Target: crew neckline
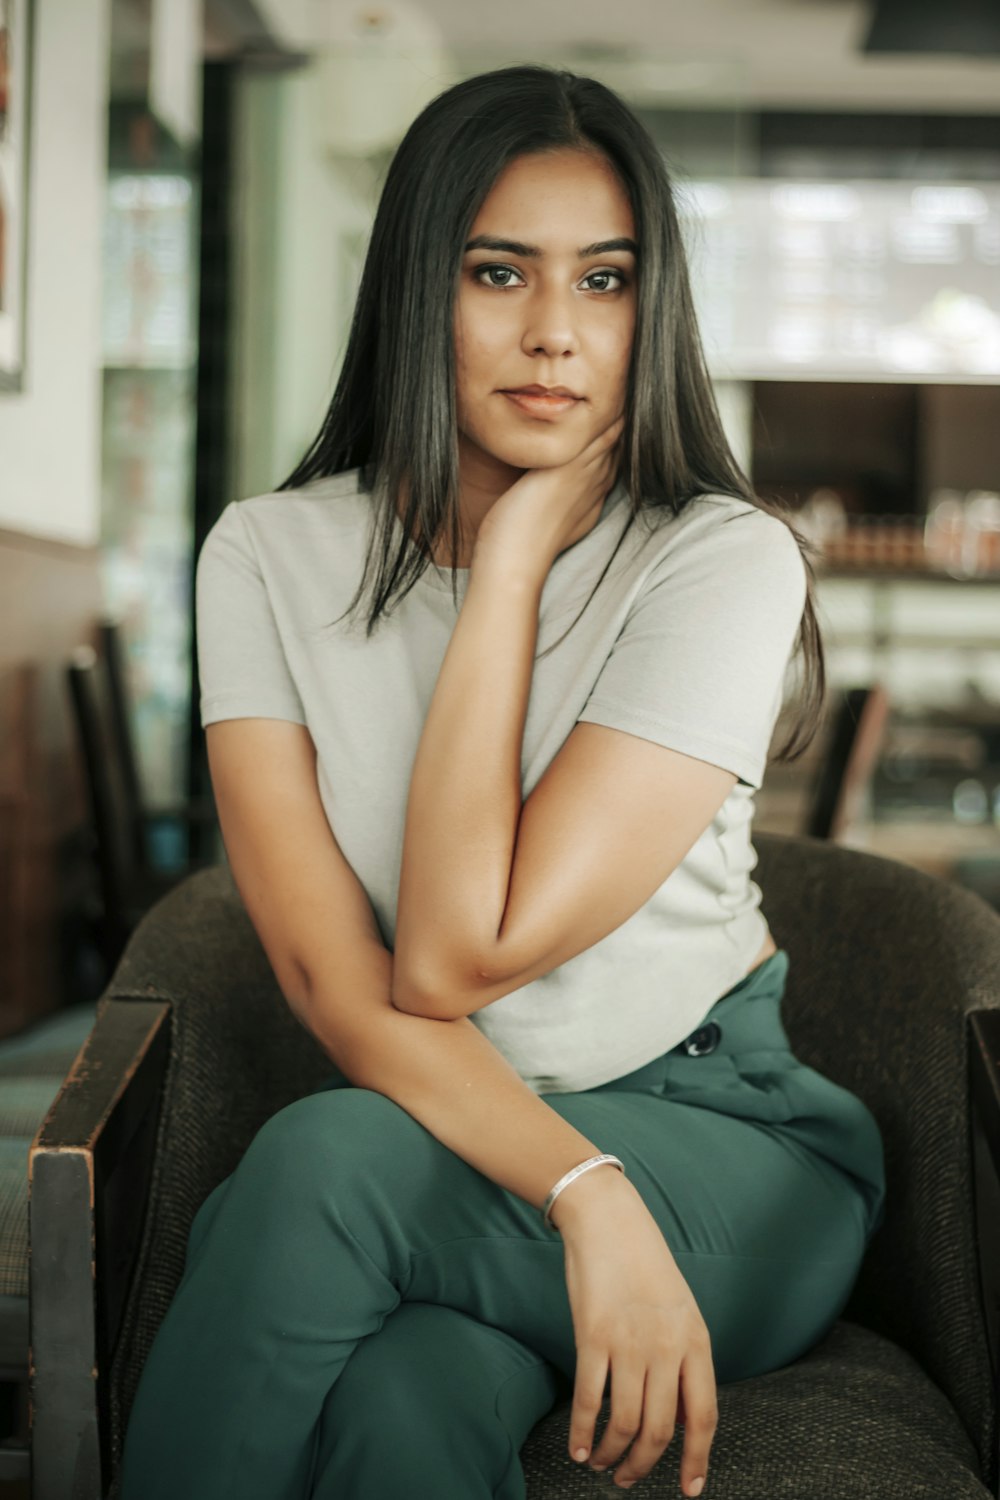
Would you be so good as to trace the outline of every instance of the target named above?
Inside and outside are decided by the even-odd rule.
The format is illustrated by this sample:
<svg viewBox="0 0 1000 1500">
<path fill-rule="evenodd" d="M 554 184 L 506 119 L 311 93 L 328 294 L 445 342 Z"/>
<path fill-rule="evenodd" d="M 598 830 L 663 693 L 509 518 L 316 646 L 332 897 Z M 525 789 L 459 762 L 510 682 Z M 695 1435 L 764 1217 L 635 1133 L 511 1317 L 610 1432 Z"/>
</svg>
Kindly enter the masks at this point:
<svg viewBox="0 0 1000 1500">
<path fill-rule="evenodd" d="M 549 573 L 558 569 L 568 557 L 585 558 L 588 552 L 597 547 L 599 536 L 606 532 L 620 503 L 627 500 L 627 492 L 623 482 L 620 478 L 606 496 L 599 519 L 589 532 L 556 558 Z M 438 591 L 452 592 L 451 569 L 437 564 L 431 558 L 426 569 L 416 581 L 416 586 L 426 585 Z M 454 570 L 456 579 L 456 590 L 460 592 L 467 585 L 470 572 L 469 567 L 459 567 Z M 402 522 L 393 510 L 394 525 L 402 533 Z"/>
</svg>

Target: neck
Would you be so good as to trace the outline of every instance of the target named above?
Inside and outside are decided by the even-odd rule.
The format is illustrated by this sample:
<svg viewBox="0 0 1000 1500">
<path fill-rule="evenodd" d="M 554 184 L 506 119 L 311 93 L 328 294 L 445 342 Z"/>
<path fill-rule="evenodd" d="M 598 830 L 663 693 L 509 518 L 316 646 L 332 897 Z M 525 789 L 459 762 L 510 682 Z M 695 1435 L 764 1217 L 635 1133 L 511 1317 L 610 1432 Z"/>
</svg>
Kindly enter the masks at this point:
<svg viewBox="0 0 1000 1500">
<path fill-rule="evenodd" d="M 464 568 L 471 566 L 472 553 L 481 523 L 493 505 L 515 482 L 526 471 L 502 462 L 470 442 L 461 432 L 459 438 L 459 497 L 458 502 L 460 534 L 459 551 L 453 566 Z M 443 533 L 432 543 L 431 556 L 438 567 L 451 568 L 450 538 Z M 397 503 L 397 513 L 402 521 L 406 504 L 407 492 L 405 482 Z"/>
</svg>

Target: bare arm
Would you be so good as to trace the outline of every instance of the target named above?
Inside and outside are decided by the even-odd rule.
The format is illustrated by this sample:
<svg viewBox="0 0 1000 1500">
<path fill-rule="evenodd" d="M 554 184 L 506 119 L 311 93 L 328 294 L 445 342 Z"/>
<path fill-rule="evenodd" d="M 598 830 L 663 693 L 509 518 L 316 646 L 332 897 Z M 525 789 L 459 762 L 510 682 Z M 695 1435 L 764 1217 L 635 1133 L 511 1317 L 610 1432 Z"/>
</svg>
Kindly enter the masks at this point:
<svg viewBox="0 0 1000 1500">
<path fill-rule="evenodd" d="M 469 1019 L 441 1020 L 403 1013 L 392 1005 L 393 958 L 382 942 L 367 893 L 338 846 L 327 821 L 317 785 L 315 747 L 305 727 L 280 720 L 240 719 L 209 725 L 207 734 L 210 768 L 225 845 L 235 882 L 292 1012 L 352 1083 L 388 1095 L 456 1154 L 501 1185 L 540 1209 L 554 1183 L 569 1169 L 604 1148 L 577 1131 L 532 1090 Z M 613 1193 L 638 1194 L 619 1172 L 598 1170 L 583 1174 L 556 1200 L 551 1219 L 562 1231 L 592 1203 L 601 1212 Z"/>
<path fill-rule="evenodd" d="M 734 771 L 620 730 L 589 722 L 578 722 L 522 807 L 521 756 L 545 571 L 545 553 L 519 571 L 476 558 L 466 594 L 443 660 L 415 758 L 408 796 L 396 929 L 393 1004 L 411 1014 L 448 1019 L 464 1017 L 562 964 L 620 927 L 661 887 L 716 815 L 738 779 Z"/>
<path fill-rule="evenodd" d="M 458 1156 L 538 1209 L 562 1174 L 600 1149 L 533 1092 L 467 1017 L 443 1020 L 405 1013 L 392 1006 L 392 957 L 383 946 L 367 894 L 340 850 L 326 820 L 316 780 L 316 751 L 305 727 L 281 720 L 243 719 L 210 725 L 207 732 L 212 779 L 229 860 L 238 888 L 292 1011 L 353 1084 L 391 1097 Z M 612 1465 L 643 1422 L 620 1473 L 639 1478 L 653 1465 L 672 1435 L 675 1411 L 686 1424 L 682 1470 L 686 1484 L 704 1472 L 717 1419 L 709 1338 L 700 1314 L 655 1222 L 634 1185 L 616 1170 L 586 1171 L 556 1198 L 551 1218 L 565 1240 L 566 1272 L 578 1357 L 568 1451 L 590 1453 L 609 1371 L 612 1375 L 612 1414 L 593 1459 Z M 682 1398 L 677 1366 L 685 1371 Z"/>
</svg>

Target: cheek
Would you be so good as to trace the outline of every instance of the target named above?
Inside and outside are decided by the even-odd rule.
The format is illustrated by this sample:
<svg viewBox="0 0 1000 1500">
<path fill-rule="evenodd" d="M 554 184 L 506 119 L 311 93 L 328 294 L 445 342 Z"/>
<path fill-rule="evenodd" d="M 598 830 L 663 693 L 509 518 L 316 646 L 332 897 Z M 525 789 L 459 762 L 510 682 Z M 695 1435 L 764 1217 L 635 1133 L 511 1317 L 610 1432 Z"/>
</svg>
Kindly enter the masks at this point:
<svg viewBox="0 0 1000 1500">
<path fill-rule="evenodd" d="M 615 324 L 609 335 L 614 347 L 614 356 L 618 364 L 627 367 L 630 357 L 634 339 L 635 327 L 634 309 L 631 314 Z"/>
<path fill-rule="evenodd" d="M 613 350 L 609 355 L 609 368 L 614 371 L 614 383 L 619 401 L 624 394 L 627 383 L 632 357 L 632 351 L 633 343 L 631 329 L 626 337 L 617 339 Z"/>
<path fill-rule="evenodd" d="M 495 359 L 497 350 L 509 347 L 512 338 L 517 338 L 517 327 L 512 323 L 511 310 L 502 306 L 502 299 L 498 296 L 492 299 L 471 296 L 466 299 L 460 297 L 457 308 L 456 329 L 456 344 L 461 339 L 468 364 Z"/>
</svg>

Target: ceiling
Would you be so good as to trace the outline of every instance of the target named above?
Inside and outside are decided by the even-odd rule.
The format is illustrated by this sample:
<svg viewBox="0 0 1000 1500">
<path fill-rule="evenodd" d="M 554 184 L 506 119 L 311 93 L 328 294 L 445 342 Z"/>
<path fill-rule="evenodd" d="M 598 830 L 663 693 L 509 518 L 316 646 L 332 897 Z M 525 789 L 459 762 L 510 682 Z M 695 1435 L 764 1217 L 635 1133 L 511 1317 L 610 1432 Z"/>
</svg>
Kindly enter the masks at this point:
<svg viewBox="0 0 1000 1500">
<path fill-rule="evenodd" d="M 374 0 L 368 4 L 338 0 L 285 0 L 285 15 L 297 14 L 297 42 L 343 44 L 344 36 L 409 36 L 418 15 L 465 73 L 524 61 L 556 62 L 599 77 L 637 104 L 694 107 L 738 106 L 787 108 L 948 112 L 1000 114 L 1000 58 L 913 55 L 871 56 L 860 53 L 870 20 L 870 0 L 614 0 L 505 0 L 500 6 L 480 0 Z M 279 25 L 283 7 L 257 0 Z"/>
</svg>

